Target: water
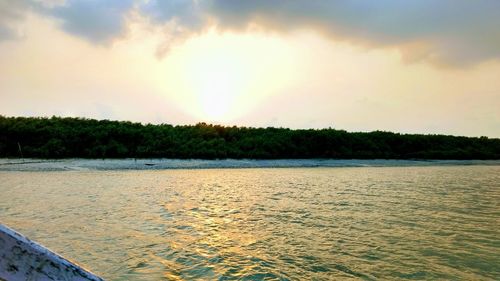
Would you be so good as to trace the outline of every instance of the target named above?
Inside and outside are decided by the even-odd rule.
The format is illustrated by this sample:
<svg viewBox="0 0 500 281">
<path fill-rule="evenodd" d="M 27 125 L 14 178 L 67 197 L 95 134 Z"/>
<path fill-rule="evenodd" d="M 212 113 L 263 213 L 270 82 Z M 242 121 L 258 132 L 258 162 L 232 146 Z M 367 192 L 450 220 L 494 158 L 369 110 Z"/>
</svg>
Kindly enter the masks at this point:
<svg viewBox="0 0 500 281">
<path fill-rule="evenodd" d="M 377 167 L 218 169 L 52 171 L 36 172 L 0 171 L 0 221 L 109 280 L 374 280 L 407 279 L 500 280 L 500 166 L 463 166 Z"/>
</svg>

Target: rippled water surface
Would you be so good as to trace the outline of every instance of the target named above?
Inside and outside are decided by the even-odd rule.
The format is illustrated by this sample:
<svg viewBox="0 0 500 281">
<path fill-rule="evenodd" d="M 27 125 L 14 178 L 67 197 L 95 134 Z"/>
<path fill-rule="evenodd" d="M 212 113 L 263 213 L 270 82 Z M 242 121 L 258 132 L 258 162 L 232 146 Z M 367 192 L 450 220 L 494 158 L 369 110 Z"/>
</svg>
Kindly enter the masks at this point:
<svg viewBox="0 0 500 281">
<path fill-rule="evenodd" d="M 112 171 L 0 172 L 0 221 L 110 280 L 317 280 L 358 279 L 366 280 L 413 279 L 500 280 L 500 166 L 433 166 L 426 167 L 310 168 L 217 169 L 134 171 Z"/>
</svg>

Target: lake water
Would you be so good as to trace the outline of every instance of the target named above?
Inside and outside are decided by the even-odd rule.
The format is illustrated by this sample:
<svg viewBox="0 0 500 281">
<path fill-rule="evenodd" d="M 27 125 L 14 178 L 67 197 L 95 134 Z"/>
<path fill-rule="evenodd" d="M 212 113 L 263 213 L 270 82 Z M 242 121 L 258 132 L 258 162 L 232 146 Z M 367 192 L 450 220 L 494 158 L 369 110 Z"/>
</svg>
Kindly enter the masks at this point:
<svg viewBox="0 0 500 281">
<path fill-rule="evenodd" d="M 383 167 L 252 168 L 240 169 L 96 170 L 50 171 L 0 171 L 0 221 L 109 280 L 378 280 L 407 279 L 500 280 L 500 165 L 444 166 L 396 166 Z"/>
</svg>

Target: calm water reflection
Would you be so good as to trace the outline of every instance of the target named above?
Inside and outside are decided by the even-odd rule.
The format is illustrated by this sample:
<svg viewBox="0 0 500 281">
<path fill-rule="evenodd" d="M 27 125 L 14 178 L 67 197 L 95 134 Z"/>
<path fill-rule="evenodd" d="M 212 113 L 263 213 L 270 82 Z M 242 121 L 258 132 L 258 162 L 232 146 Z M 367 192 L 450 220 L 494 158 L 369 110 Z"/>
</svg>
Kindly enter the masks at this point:
<svg viewBox="0 0 500 281">
<path fill-rule="evenodd" d="M 500 166 L 453 166 L 447 167 L 321 168 L 272 169 L 222 169 L 200 170 L 49 172 L 0 172 L 0 221 L 10 226 L 110 280 L 263 280 L 393 279 L 415 279 L 500 280 Z"/>
</svg>

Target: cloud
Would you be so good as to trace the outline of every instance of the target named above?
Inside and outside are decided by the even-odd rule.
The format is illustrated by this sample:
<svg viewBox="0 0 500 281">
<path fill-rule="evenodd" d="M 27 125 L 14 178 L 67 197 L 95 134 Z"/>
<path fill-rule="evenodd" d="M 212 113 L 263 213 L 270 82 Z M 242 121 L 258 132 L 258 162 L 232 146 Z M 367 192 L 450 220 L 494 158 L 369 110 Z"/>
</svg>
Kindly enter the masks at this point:
<svg viewBox="0 0 500 281">
<path fill-rule="evenodd" d="M 101 44 L 105 44 L 109 42 L 113 39 L 120 36 L 125 32 L 127 23 L 127 16 L 130 12 L 135 11 L 156 25 L 162 25 L 174 21 L 178 28 L 171 31 L 173 36 L 181 36 L 179 30 L 190 31 L 201 30 L 206 22 L 202 21 L 200 16 L 202 12 L 198 7 L 197 1 L 177 0 L 165 1 L 147 0 L 70 0 L 66 0 L 64 5 L 57 5 L 51 8 L 46 7 L 45 12 L 61 20 L 62 20 L 62 29 L 69 33 L 86 39 L 94 43 Z"/>
<path fill-rule="evenodd" d="M 26 1 L 20 0 L 21 1 L 16 1 L 0 0 L 0 41 L 17 38 L 18 36 L 16 29 L 16 25 L 21 22 L 24 17 L 24 12 L 27 7 Z"/>
<path fill-rule="evenodd" d="M 59 6 L 65 5 L 66 1 L 67 0 L 32 0 L 36 3 L 41 4 L 41 6 L 49 8 L 51 8 Z"/>
<path fill-rule="evenodd" d="M 67 0 L 64 5 L 55 7 L 50 9 L 49 13 L 54 16 L 62 20 L 62 28 L 69 33 L 82 37 L 94 43 L 105 43 L 124 32 L 125 26 L 125 18 L 126 14 L 133 6 L 133 0 L 87 0 L 83 1 L 71 0 Z"/>
<path fill-rule="evenodd" d="M 190 29 L 201 29 L 205 23 L 203 19 L 203 5 L 197 1 L 187 0 L 172 0 L 168 1 L 158 0 L 151 0 L 140 6 L 140 11 L 145 15 L 157 23 L 165 23 L 174 20 L 179 24 Z"/>
<path fill-rule="evenodd" d="M 496 0 L 409 0 L 405 1 L 391 0 L 368 1 L 362 0 L 341 0 L 337 1 L 321 0 L 304 1 L 300 0 L 172 0 L 168 1 L 154 0 L 24 0 L 16 1 L 0 0 L 0 39 L 12 37 L 16 32 L 12 25 L 21 18 L 24 10 L 34 6 L 37 10 L 62 20 L 62 29 L 69 33 L 86 39 L 93 43 L 104 44 L 123 34 L 126 28 L 128 12 L 136 11 L 155 25 L 163 25 L 175 23 L 176 28 L 171 29 L 169 42 L 175 42 L 172 37 L 187 38 L 190 34 L 202 31 L 209 25 L 216 24 L 220 30 L 244 29 L 251 24 L 257 24 L 269 29 L 285 32 L 300 29 L 313 29 L 337 40 L 342 40 L 369 47 L 393 47 L 399 49 L 406 61 L 418 61 L 425 60 L 440 64 L 455 65 L 470 65 L 500 57 L 500 1 Z"/>
<path fill-rule="evenodd" d="M 0 0 L 0 41 L 16 39 L 20 37 L 19 26 L 24 20 L 28 11 L 38 10 L 40 11 L 46 8 L 51 8 L 59 6 L 64 4 L 64 0 L 14 0 Z"/>
<path fill-rule="evenodd" d="M 399 47 L 405 55 L 414 60 L 427 59 L 440 63 L 455 64 L 470 64 L 500 57 L 500 9 L 500 1 L 492 0 L 469 1 L 465 0 L 414 0 L 410 1 L 389 0 L 367 1 L 362 0 L 340 1 L 318 1 L 282 0 L 268 1 L 262 0 L 248 1 L 218 0 L 211 3 L 210 11 L 219 21 L 222 27 L 245 27 L 250 22 L 261 23 L 282 30 L 288 30 L 300 28 L 314 28 L 330 36 L 367 45 Z"/>
</svg>

